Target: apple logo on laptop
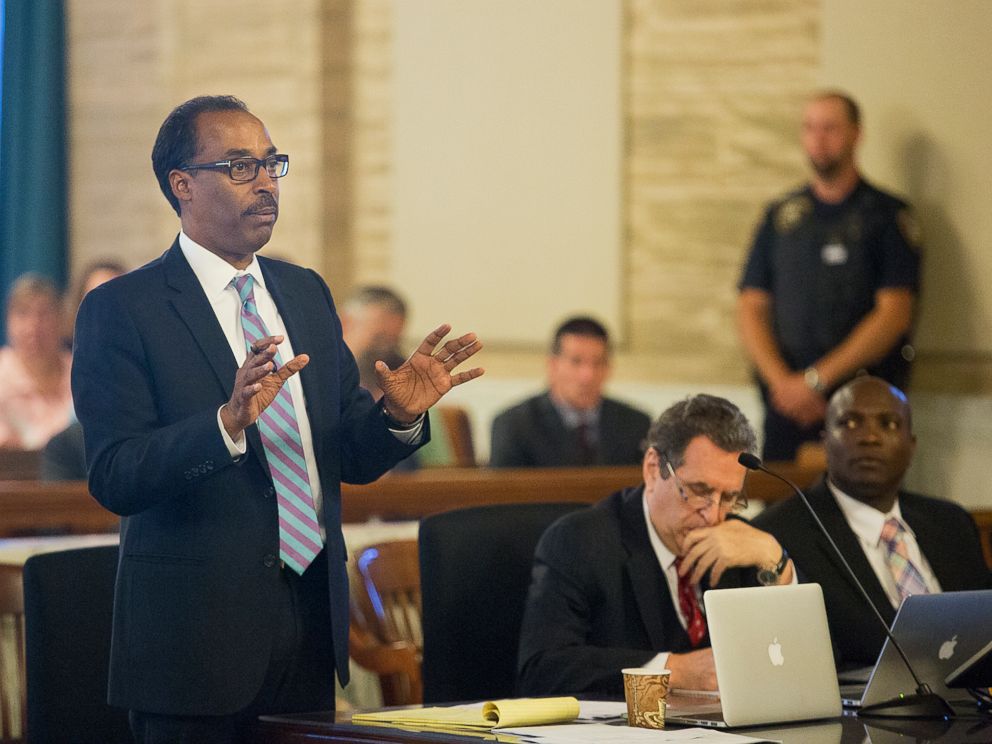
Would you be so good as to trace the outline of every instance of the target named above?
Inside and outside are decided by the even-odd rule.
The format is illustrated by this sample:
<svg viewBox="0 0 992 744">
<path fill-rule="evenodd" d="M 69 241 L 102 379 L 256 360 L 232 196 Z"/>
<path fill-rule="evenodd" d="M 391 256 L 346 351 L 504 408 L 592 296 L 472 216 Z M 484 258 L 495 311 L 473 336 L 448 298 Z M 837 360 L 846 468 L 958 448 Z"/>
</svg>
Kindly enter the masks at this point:
<svg viewBox="0 0 992 744">
<path fill-rule="evenodd" d="M 768 647 L 768 655 L 771 661 L 774 666 L 781 666 L 785 663 L 781 645 L 776 637 Z"/>
<path fill-rule="evenodd" d="M 957 637 L 955 634 L 951 640 L 945 641 L 940 647 L 938 655 L 940 660 L 945 660 L 949 659 L 953 656 L 957 642 Z"/>
</svg>

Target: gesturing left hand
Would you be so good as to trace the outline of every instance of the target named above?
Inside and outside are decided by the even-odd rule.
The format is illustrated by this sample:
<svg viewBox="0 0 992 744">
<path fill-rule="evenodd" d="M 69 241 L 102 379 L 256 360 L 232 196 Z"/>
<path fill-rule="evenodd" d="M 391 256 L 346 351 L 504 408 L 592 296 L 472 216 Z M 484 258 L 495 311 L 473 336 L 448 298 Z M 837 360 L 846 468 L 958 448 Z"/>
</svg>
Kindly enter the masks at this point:
<svg viewBox="0 0 992 744">
<path fill-rule="evenodd" d="M 450 324 L 443 324 L 429 334 L 412 355 L 395 370 L 391 371 L 383 361 L 376 361 L 375 370 L 383 397 L 386 413 L 401 423 L 410 423 L 434 404 L 453 387 L 478 377 L 484 373 L 484 369 L 478 367 L 452 375 L 455 367 L 481 350 L 482 346 L 473 332 L 445 342 L 437 352 L 434 351 L 451 329 Z"/>
</svg>

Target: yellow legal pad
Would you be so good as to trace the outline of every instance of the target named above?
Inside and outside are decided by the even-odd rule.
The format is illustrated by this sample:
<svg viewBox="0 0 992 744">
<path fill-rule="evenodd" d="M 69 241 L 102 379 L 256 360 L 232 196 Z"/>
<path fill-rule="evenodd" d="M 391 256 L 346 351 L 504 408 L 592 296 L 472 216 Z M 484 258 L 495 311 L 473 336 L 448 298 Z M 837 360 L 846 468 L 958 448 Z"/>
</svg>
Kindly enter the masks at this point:
<svg viewBox="0 0 992 744">
<path fill-rule="evenodd" d="M 357 713 L 352 715 L 352 723 L 385 724 L 395 726 L 451 732 L 483 732 L 498 728 L 541 725 L 571 722 L 579 716 L 579 703 L 575 697 L 557 697 L 553 698 L 534 698 L 508 699 L 482 703 L 444 707 L 434 707 L 414 709 L 399 709 L 368 713 Z"/>
</svg>

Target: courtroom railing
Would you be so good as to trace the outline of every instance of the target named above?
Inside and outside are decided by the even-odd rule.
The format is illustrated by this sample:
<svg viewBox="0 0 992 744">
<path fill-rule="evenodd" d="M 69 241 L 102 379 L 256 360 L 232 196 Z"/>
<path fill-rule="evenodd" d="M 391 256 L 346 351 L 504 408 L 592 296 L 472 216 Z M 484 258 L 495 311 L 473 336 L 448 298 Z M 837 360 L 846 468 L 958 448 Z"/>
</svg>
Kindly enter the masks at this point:
<svg viewBox="0 0 992 744">
<path fill-rule="evenodd" d="M 427 469 L 411 473 L 390 474 L 371 484 L 359 486 L 344 484 L 342 491 L 342 509 L 344 522 L 364 522 L 371 518 L 386 520 L 417 520 L 427 515 L 457 508 L 484 504 L 575 501 L 593 503 L 621 488 L 641 483 L 641 467 L 635 466 L 539 469 L 489 469 L 475 468 Z M 89 494 L 84 482 L 45 483 L 34 481 L 0 481 L 0 537 L 30 534 L 79 534 L 116 530 L 119 518 L 102 508 Z M 746 483 L 751 500 L 770 502 L 789 496 L 787 487 L 762 473 L 750 473 Z M 817 470 L 782 463 L 777 469 L 804 487 L 820 476 Z"/>
</svg>

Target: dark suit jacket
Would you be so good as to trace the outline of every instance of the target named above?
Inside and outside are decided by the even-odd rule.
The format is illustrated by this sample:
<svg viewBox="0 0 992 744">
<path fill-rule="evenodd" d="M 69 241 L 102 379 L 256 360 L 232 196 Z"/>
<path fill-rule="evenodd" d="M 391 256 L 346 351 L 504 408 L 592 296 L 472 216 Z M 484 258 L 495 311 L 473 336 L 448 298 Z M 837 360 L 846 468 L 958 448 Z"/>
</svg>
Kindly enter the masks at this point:
<svg viewBox="0 0 992 744">
<path fill-rule="evenodd" d="M 41 459 L 41 479 L 45 481 L 62 481 L 85 480 L 87 476 L 86 462 L 84 452 L 83 429 L 77 420 L 69 425 L 66 429 L 52 437 L 43 449 Z"/>
<path fill-rule="evenodd" d="M 581 452 L 576 431 L 568 429 L 546 391 L 504 411 L 494 419 L 492 430 L 490 465 L 494 467 L 562 467 L 581 465 Z M 600 415 L 596 465 L 636 465 L 642 461 L 641 443 L 646 435 L 651 422 L 647 414 L 617 401 L 603 398 Z"/>
<path fill-rule="evenodd" d="M 216 316 L 177 242 L 162 257 L 89 293 L 78 313 L 72 383 L 77 414 L 84 427 L 91 493 L 106 507 L 122 516 L 121 555 L 116 587 L 109 695 L 112 705 L 172 715 L 215 715 L 235 712 L 250 703 L 260 688 L 269 659 L 280 576 L 276 499 L 257 427 L 246 429 L 247 454 L 233 462 L 217 425 L 217 411 L 230 397 L 237 365 Z M 259 256 L 260 266 L 296 351 L 311 355 L 301 376 L 323 495 L 321 521 L 326 530 L 326 549 L 301 578 L 303 614 L 313 652 L 300 671 L 304 686 L 325 690 L 332 680 L 332 658 L 343 682 L 347 680 L 348 596 L 345 547 L 340 527 L 340 482 L 369 483 L 413 450 L 392 436 L 371 397 L 359 388 L 357 367 L 341 338 L 341 329 L 329 290 L 315 272 Z"/>
<path fill-rule="evenodd" d="M 533 575 L 522 625 L 518 662 L 518 688 L 521 695 L 548 695 L 570 693 L 592 693 L 623 697 L 622 668 L 641 666 L 660 652 L 684 652 L 692 650 L 688 635 L 681 625 L 667 583 L 649 540 L 642 504 L 643 486 L 620 491 L 591 507 L 564 516 L 547 529 L 536 547 Z M 757 584 L 754 569 L 731 569 L 722 576 L 719 588 Z"/>
<path fill-rule="evenodd" d="M 755 526 L 773 534 L 787 550 L 805 579 L 820 584 L 823 590 L 832 639 L 841 663 L 848 665 L 873 665 L 884 643 L 884 631 L 802 503 L 795 497 L 766 509 L 752 521 Z M 903 517 L 913 530 L 919 545 L 944 591 L 992 588 L 992 578 L 984 560 L 975 523 L 966 510 L 951 502 L 900 491 L 899 502 Z M 826 483 L 822 481 L 807 492 L 811 504 L 887 623 L 891 624 L 895 613 L 865 555 Z"/>
</svg>

